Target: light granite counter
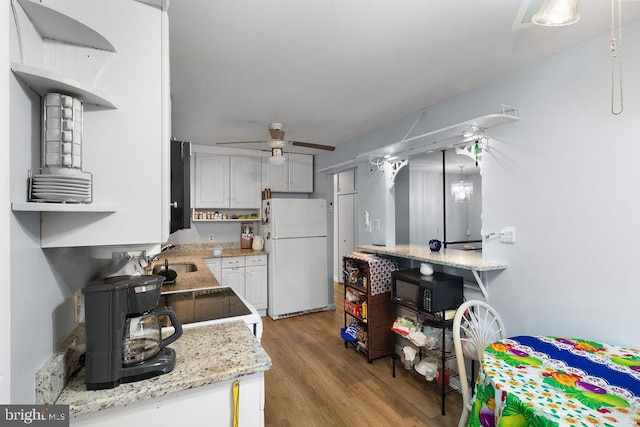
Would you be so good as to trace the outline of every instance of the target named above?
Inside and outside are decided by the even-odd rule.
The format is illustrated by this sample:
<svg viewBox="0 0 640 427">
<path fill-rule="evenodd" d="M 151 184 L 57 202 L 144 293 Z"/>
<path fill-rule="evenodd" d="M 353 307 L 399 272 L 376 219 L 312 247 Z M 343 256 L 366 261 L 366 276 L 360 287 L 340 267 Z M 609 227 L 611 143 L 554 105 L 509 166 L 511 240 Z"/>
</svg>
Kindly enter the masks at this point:
<svg viewBox="0 0 640 427">
<path fill-rule="evenodd" d="M 485 261 L 481 252 L 477 251 L 468 251 L 452 249 L 442 249 L 437 252 L 431 251 L 428 247 L 419 245 L 403 245 L 387 246 L 365 245 L 358 245 L 356 250 L 364 252 L 388 255 L 441 265 L 470 270 L 481 271 L 489 271 L 506 269 L 507 265 L 502 263 Z"/>
<path fill-rule="evenodd" d="M 180 245 L 160 253 L 155 260 L 150 263 L 149 269 L 164 264 L 165 259 L 171 264 L 188 263 L 192 263 L 196 265 L 197 271 L 185 273 L 179 273 L 176 279 L 176 283 L 172 285 L 163 285 L 163 292 L 179 292 L 198 289 L 205 289 L 220 286 L 219 282 L 211 272 L 204 259 L 211 258 L 217 258 L 241 256 L 264 255 L 264 251 L 256 251 L 252 249 L 240 249 L 238 244 L 220 243 L 222 244 L 190 244 Z M 213 248 L 222 248 L 222 254 L 217 257 L 213 255 Z"/>
<path fill-rule="evenodd" d="M 489 298 L 487 287 L 487 272 L 505 270 L 508 266 L 503 263 L 488 261 L 484 260 L 482 252 L 476 251 L 468 251 L 452 249 L 442 249 L 436 252 L 430 250 L 427 246 L 411 245 L 380 246 L 374 245 L 358 245 L 356 250 L 363 252 L 397 257 L 414 260 L 422 262 L 468 270 L 472 272 L 477 284 L 487 302 Z"/>
<path fill-rule="evenodd" d="M 189 389 L 220 382 L 268 370 L 271 366 L 271 360 L 256 338 L 242 321 L 238 321 L 190 329 L 186 329 L 181 337 L 169 346 L 176 351 L 176 364 L 173 371 L 150 379 L 120 385 L 112 389 L 88 391 L 84 383 L 84 368 L 71 377 L 54 404 L 68 405 L 71 417 L 118 406 L 122 406 L 138 401 L 155 398 Z"/>
</svg>

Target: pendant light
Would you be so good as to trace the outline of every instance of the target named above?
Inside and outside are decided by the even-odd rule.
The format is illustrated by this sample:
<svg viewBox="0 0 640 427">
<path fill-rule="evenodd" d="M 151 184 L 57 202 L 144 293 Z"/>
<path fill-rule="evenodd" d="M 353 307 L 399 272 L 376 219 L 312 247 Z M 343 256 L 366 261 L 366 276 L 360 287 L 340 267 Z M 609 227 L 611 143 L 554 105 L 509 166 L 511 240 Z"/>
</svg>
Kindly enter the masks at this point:
<svg viewBox="0 0 640 427">
<path fill-rule="evenodd" d="M 275 166 L 280 166 L 284 164 L 286 158 L 285 158 L 283 153 L 283 149 L 278 147 L 275 147 L 271 149 L 272 154 L 269 158 L 269 163 Z"/>
<path fill-rule="evenodd" d="M 473 182 L 463 179 L 463 170 L 464 166 L 459 166 L 460 168 L 461 177 L 460 181 L 452 183 L 451 189 L 451 193 L 456 203 L 464 203 L 470 201 L 470 195 L 473 194 Z"/>
<path fill-rule="evenodd" d="M 534 24 L 542 26 L 566 26 L 576 23 L 580 18 L 579 12 L 577 12 L 578 0 L 545 0 L 543 4 L 535 15 L 532 16 L 531 20 Z"/>
</svg>

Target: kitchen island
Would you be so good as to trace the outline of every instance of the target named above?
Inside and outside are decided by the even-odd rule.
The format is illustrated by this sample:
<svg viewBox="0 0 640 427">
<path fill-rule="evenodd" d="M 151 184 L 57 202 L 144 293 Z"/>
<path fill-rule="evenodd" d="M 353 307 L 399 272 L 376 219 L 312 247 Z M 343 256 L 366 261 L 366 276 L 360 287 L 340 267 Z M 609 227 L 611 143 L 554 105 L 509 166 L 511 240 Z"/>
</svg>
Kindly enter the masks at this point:
<svg viewBox="0 0 640 427">
<path fill-rule="evenodd" d="M 239 381 L 241 425 L 262 425 L 264 406 L 264 371 L 271 368 L 271 360 L 244 322 L 239 321 L 184 330 L 183 336 L 169 346 L 175 350 L 177 355 L 175 368 L 169 373 L 145 380 L 120 385 L 112 389 L 88 391 L 84 383 L 84 368 L 71 377 L 55 402 L 45 402 L 68 406 L 72 425 L 119 425 L 148 424 L 151 419 L 160 420 L 164 423 L 173 421 L 181 425 L 204 425 L 204 420 L 211 421 L 211 415 L 220 421 L 220 425 L 231 425 L 233 402 L 233 387 L 235 382 Z"/>
<path fill-rule="evenodd" d="M 357 251 L 363 252 L 396 257 L 466 270 L 470 270 L 473 274 L 479 288 L 483 294 L 486 300 L 488 300 L 488 292 L 486 287 L 487 281 L 487 272 L 498 271 L 508 268 L 506 264 L 484 260 L 482 253 L 477 251 L 471 251 L 451 249 L 442 249 L 436 252 L 431 250 L 425 246 L 409 244 L 407 245 L 384 246 L 370 245 L 357 245 Z"/>
</svg>

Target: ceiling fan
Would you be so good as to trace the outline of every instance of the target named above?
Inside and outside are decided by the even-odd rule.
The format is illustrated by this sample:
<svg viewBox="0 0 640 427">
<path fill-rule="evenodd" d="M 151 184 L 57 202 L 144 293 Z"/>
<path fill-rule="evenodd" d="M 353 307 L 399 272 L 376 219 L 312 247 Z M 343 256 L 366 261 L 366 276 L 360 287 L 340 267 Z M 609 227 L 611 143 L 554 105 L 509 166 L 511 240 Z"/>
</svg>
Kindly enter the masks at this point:
<svg viewBox="0 0 640 427">
<path fill-rule="evenodd" d="M 304 147 L 314 149 L 330 151 L 334 151 L 336 147 L 332 146 L 298 141 L 284 141 L 284 132 L 282 123 L 271 123 L 269 129 L 270 141 L 246 141 L 224 142 L 215 143 L 218 145 L 229 145 L 250 144 L 265 143 L 269 145 L 272 154 L 269 160 L 270 163 L 276 165 L 281 165 L 284 163 L 285 159 L 283 151 L 284 146 L 288 143 L 293 146 Z"/>
</svg>

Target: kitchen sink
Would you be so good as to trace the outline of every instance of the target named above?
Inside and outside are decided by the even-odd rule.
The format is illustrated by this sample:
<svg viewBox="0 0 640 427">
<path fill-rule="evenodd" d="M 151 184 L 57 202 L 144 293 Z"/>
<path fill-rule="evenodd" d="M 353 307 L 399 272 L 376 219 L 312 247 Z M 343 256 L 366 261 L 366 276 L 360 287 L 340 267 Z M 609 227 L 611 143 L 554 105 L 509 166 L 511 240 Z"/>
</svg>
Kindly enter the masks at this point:
<svg viewBox="0 0 640 427">
<path fill-rule="evenodd" d="M 193 272 L 198 271 L 197 266 L 193 263 L 171 263 L 167 265 L 170 270 L 174 270 L 177 274 Z M 153 269 L 153 274 L 156 274 L 165 269 L 165 264 L 158 264 Z"/>
</svg>

